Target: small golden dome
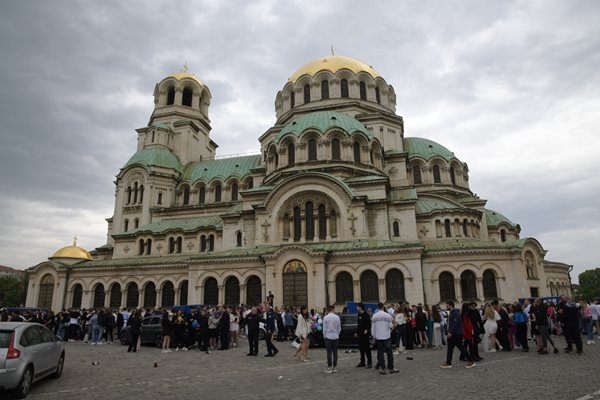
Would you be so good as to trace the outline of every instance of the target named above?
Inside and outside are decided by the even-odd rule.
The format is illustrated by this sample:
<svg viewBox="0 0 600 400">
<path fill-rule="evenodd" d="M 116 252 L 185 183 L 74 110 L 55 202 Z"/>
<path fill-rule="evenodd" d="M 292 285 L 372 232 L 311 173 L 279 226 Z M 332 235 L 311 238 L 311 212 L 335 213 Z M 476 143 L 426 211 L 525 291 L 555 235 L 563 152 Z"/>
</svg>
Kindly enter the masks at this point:
<svg viewBox="0 0 600 400">
<path fill-rule="evenodd" d="M 374 70 L 371 66 L 359 60 L 350 57 L 342 56 L 327 56 L 311 61 L 296 71 L 289 79 L 290 82 L 294 82 L 303 75 L 315 76 L 319 71 L 326 70 L 330 71 L 333 73 L 343 69 L 347 69 L 355 73 L 362 72 L 366 72 L 375 78 L 380 76 L 378 72 Z"/>
<path fill-rule="evenodd" d="M 179 71 L 181 72 L 176 72 L 169 75 L 168 77 L 170 77 L 174 78 L 179 81 L 186 78 L 191 79 L 195 81 L 204 87 L 204 83 L 194 74 L 190 72 L 186 71 Z"/>
<path fill-rule="evenodd" d="M 58 258 L 66 258 L 86 260 L 92 260 L 92 257 L 88 251 L 78 246 L 77 247 L 76 239 L 74 239 L 73 245 L 64 247 L 56 251 L 49 259 Z"/>
</svg>

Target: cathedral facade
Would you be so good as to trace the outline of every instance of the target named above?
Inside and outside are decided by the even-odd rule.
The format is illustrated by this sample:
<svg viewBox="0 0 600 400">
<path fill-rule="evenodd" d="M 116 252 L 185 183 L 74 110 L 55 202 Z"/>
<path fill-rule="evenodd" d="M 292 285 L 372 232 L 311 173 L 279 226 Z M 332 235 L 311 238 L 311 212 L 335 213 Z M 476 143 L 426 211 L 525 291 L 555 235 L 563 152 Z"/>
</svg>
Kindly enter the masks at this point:
<svg viewBox="0 0 600 400">
<path fill-rule="evenodd" d="M 155 85 L 153 111 L 147 126 L 137 129 L 137 150 L 117 175 L 114 214 L 108 221 L 107 244 L 88 252 L 74 244 L 58 250 L 49 260 L 30 268 L 27 305 L 53 308 L 126 307 L 167 307 L 186 304 L 256 304 L 272 291 L 276 305 L 322 307 L 331 303 L 342 308 L 346 301 L 430 303 L 472 300 L 479 302 L 498 298 L 510 302 L 522 297 L 570 294 L 568 265 L 545 260 L 546 251 L 535 238 L 520 238 L 520 227 L 499 212 L 485 208 L 486 202 L 469 189 L 469 167 L 444 146 L 424 138 L 405 136 L 402 116 L 397 115 L 395 89 L 369 65 L 350 57 L 332 56 L 311 61 L 293 74 L 275 97 L 276 123 L 259 137 L 261 154 L 233 157 L 216 157 L 217 144 L 211 139 L 209 114 L 211 91 L 199 78 L 186 71 L 174 73 Z"/>
</svg>

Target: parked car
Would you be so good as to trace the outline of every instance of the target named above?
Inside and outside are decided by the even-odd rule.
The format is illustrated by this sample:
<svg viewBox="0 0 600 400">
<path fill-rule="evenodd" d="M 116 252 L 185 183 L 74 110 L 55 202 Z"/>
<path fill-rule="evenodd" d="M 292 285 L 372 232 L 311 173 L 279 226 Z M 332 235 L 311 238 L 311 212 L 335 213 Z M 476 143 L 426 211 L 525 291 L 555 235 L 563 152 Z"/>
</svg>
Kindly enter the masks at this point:
<svg viewBox="0 0 600 400">
<path fill-rule="evenodd" d="M 57 378 L 62 375 L 65 357 L 64 344 L 60 339 L 53 335 L 51 331 L 42 325 L 37 323 L 13 322 L 0 322 L 0 390 L 12 390 L 17 398 L 22 398 L 26 397 L 30 389 L 31 384 L 48 376 Z"/>
<path fill-rule="evenodd" d="M 338 346 L 343 347 L 354 347 L 358 346 L 358 340 L 354 337 L 357 327 L 357 314 L 340 314 L 341 329 Z M 309 347 L 324 347 L 324 338 L 322 332 L 312 332 L 309 336 Z"/>
</svg>

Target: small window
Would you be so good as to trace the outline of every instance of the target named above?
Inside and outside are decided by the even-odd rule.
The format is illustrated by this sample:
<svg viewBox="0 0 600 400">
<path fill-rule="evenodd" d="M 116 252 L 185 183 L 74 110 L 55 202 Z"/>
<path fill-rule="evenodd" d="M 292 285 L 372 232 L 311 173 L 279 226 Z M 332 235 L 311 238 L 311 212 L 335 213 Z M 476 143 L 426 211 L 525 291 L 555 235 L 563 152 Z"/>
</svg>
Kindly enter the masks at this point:
<svg viewBox="0 0 600 400">
<path fill-rule="evenodd" d="M 326 239 L 327 233 L 326 211 L 326 208 L 324 204 L 320 204 L 318 208 L 318 219 L 319 235 L 319 239 L 323 240 Z"/>
<path fill-rule="evenodd" d="M 182 237 L 178 237 L 176 242 L 177 252 L 177 253 L 181 253 L 182 251 Z"/>
<path fill-rule="evenodd" d="M 295 147 L 293 143 L 290 143 L 288 146 L 288 165 L 294 165 L 295 163 Z"/>
<path fill-rule="evenodd" d="M 302 232 L 301 223 L 301 211 L 300 207 L 295 207 L 293 210 L 293 240 L 295 241 L 299 241 L 301 237 Z"/>
<path fill-rule="evenodd" d="M 240 231 L 239 230 L 236 234 L 236 245 L 237 247 L 241 247 L 242 245 L 242 232 Z"/>
<path fill-rule="evenodd" d="M 131 186 L 128 186 L 127 189 L 127 204 L 130 204 L 132 199 L 132 190 Z"/>
<path fill-rule="evenodd" d="M 359 85 L 360 93 L 360 99 L 363 100 L 367 100 L 366 84 L 365 83 L 361 81 Z"/>
<path fill-rule="evenodd" d="M 158 193 L 158 197 L 157 204 L 160 205 L 162 204 L 162 192 L 160 193 Z"/>
<path fill-rule="evenodd" d="M 465 220 L 463 220 L 462 225 L 463 234 L 466 238 L 468 235 L 468 222 L 465 218 Z"/>
<path fill-rule="evenodd" d="M 306 236 L 306 240 L 310 240 L 309 241 L 314 239 L 314 207 L 312 202 L 307 202 L 305 206 L 305 213 L 306 231 L 305 229 Z"/>
<path fill-rule="evenodd" d="M 310 92 L 310 87 L 307 83 L 307 85 L 305 85 L 303 90 L 304 98 L 304 102 L 305 104 L 310 103 L 311 99 Z"/>
<path fill-rule="evenodd" d="M 413 178 L 414 184 L 422 184 L 422 181 L 421 168 L 419 165 L 415 165 L 414 167 L 413 165 Z"/>
<path fill-rule="evenodd" d="M 210 234 L 208 238 L 208 251 L 214 251 L 214 235 L 212 234 Z"/>
<path fill-rule="evenodd" d="M 531 287 L 530 290 L 530 295 L 535 298 L 539 297 L 539 289 L 536 287 Z"/>
<path fill-rule="evenodd" d="M 124 232 L 127 232 L 129 227 L 129 221 L 130 220 L 126 219 L 124 221 Z"/>
<path fill-rule="evenodd" d="M 335 138 L 331 141 L 332 160 L 340 160 L 341 158 L 340 143 L 339 139 Z"/>
<path fill-rule="evenodd" d="M 501 230 L 500 232 L 501 240 L 502 242 L 506 242 L 506 232 L 505 230 Z"/>
<path fill-rule="evenodd" d="M 321 98 L 322 100 L 329 99 L 329 82 L 326 80 L 325 80 L 321 82 Z"/>
<path fill-rule="evenodd" d="M 293 89 L 290 94 L 290 108 L 294 108 L 295 106 L 295 92 Z"/>
<path fill-rule="evenodd" d="M 451 237 L 451 223 L 449 219 L 447 219 L 444 221 L 445 235 L 447 237 Z"/>
<path fill-rule="evenodd" d="M 167 105 L 172 105 L 174 104 L 175 96 L 175 91 L 174 87 L 170 87 L 168 90 L 167 97 Z"/>
<path fill-rule="evenodd" d="M 135 218 L 137 219 L 134 219 L 134 228 L 136 228 L 136 230 L 139 226 L 139 219 Z"/>
<path fill-rule="evenodd" d="M 440 168 L 438 165 L 434 165 L 433 167 L 433 171 L 434 183 L 441 183 L 441 179 Z"/>
<path fill-rule="evenodd" d="M 152 239 L 148 239 L 146 242 L 146 255 L 151 255 Z"/>
<path fill-rule="evenodd" d="M 455 171 L 453 167 L 451 167 L 450 170 L 450 176 L 452 185 L 456 185 Z"/>
<path fill-rule="evenodd" d="M 155 139 L 155 131 L 152 132 L 152 137 L 151 142 L 154 143 Z"/>
<path fill-rule="evenodd" d="M 185 188 L 183 192 L 183 205 L 189 205 L 190 197 L 190 192 L 189 188 Z"/>
<path fill-rule="evenodd" d="M 221 202 L 221 186 L 219 185 L 218 184 L 215 188 L 215 194 L 214 201 L 217 202 Z"/>
<path fill-rule="evenodd" d="M 175 252 L 175 239 L 172 237 L 170 237 L 169 240 L 169 253 L 171 254 Z"/>
<path fill-rule="evenodd" d="M 185 106 L 191 107 L 192 105 L 192 100 L 193 94 L 192 89 L 188 88 L 186 88 L 183 90 L 182 101 L 182 105 Z"/>
<path fill-rule="evenodd" d="M 354 162 L 356 163 L 360 163 L 361 161 L 361 154 L 360 143 L 358 142 L 354 142 L 353 146 L 354 158 Z"/>
<path fill-rule="evenodd" d="M 308 159 L 309 161 L 313 161 L 317 160 L 317 141 L 314 139 L 310 139 L 308 142 Z"/>
<path fill-rule="evenodd" d="M 205 235 L 201 235 L 200 240 L 200 250 L 201 252 L 205 252 L 207 248 L 207 242 L 206 237 Z"/>
<path fill-rule="evenodd" d="M 340 83 L 341 95 L 342 98 L 347 98 L 349 97 L 348 82 L 346 79 L 342 79 Z"/>
<path fill-rule="evenodd" d="M 199 204 L 205 204 L 206 200 L 206 190 L 204 186 L 201 186 L 199 190 Z"/>
<path fill-rule="evenodd" d="M 378 87 L 375 88 L 376 102 L 379 104 L 381 104 L 380 93 L 380 91 Z"/>
<path fill-rule="evenodd" d="M 398 221 L 394 221 L 393 224 L 393 236 L 395 237 L 399 237 L 400 235 L 399 223 Z"/>
<path fill-rule="evenodd" d="M 138 182 L 135 182 L 133 188 L 134 195 L 133 202 L 134 204 L 138 202 Z"/>
<path fill-rule="evenodd" d="M 139 242 L 139 248 L 138 255 L 143 255 L 144 253 L 145 247 L 145 243 L 143 239 L 140 239 Z"/>
<path fill-rule="evenodd" d="M 143 203 L 144 189 L 144 185 L 140 185 L 140 190 L 139 188 L 140 194 L 139 199 L 139 203 Z"/>
<path fill-rule="evenodd" d="M 239 190 L 238 183 L 233 183 L 231 189 L 231 201 L 238 201 L 238 194 Z"/>
</svg>

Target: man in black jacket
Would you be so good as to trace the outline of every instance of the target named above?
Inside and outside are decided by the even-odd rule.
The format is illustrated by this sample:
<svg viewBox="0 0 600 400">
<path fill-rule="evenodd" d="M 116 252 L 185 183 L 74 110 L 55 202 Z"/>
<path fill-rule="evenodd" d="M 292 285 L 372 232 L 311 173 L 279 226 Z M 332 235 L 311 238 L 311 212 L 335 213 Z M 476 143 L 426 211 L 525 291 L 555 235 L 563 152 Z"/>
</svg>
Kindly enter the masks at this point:
<svg viewBox="0 0 600 400">
<path fill-rule="evenodd" d="M 473 325 L 474 333 L 474 346 L 472 346 L 473 354 L 471 354 L 472 358 L 476 361 L 481 361 L 484 359 L 479 355 L 478 348 L 478 344 L 480 341 L 480 335 L 484 333 L 484 324 L 482 320 L 481 316 L 477 308 L 477 303 L 471 301 L 469 312 L 469 317 Z"/>
<path fill-rule="evenodd" d="M 229 349 L 229 338 L 230 332 L 229 334 L 230 324 L 230 316 L 228 312 L 228 308 L 223 307 L 223 311 L 221 315 L 220 324 L 220 336 L 221 346 L 218 350 L 225 350 Z"/>
<path fill-rule="evenodd" d="M 371 320 L 369 314 L 364 309 L 364 305 L 362 302 L 357 305 L 358 312 L 357 323 L 357 328 L 355 334 L 355 338 L 358 338 L 358 342 L 360 353 L 360 363 L 355 366 L 360 367 L 372 368 L 372 361 L 371 350 L 369 341 L 371 329 Z M 365 362 L 365 357 L 366 359 L 366 365 Z"/>
<path fill-rule="evenodd" d="M 247 336 L 249 343 L 249 352 L 247 356 L 258 356 L 258 346 L 259 326 L 260 322 L 265 322 L 265 320 L 258 314 L 257 307 L 253 306 L 251 309 L 251 313 L 247 315 L 245 319 L 248 332 Z"/>
<path fill-rule="evenodd" d="M 202 308 L 198 317 L 198 347 L 200 351 L 205 351 L 207 355 L 211 353 L 208 348 L 209 344 L 209 317 L 206 309 Z"/>
</svg>

